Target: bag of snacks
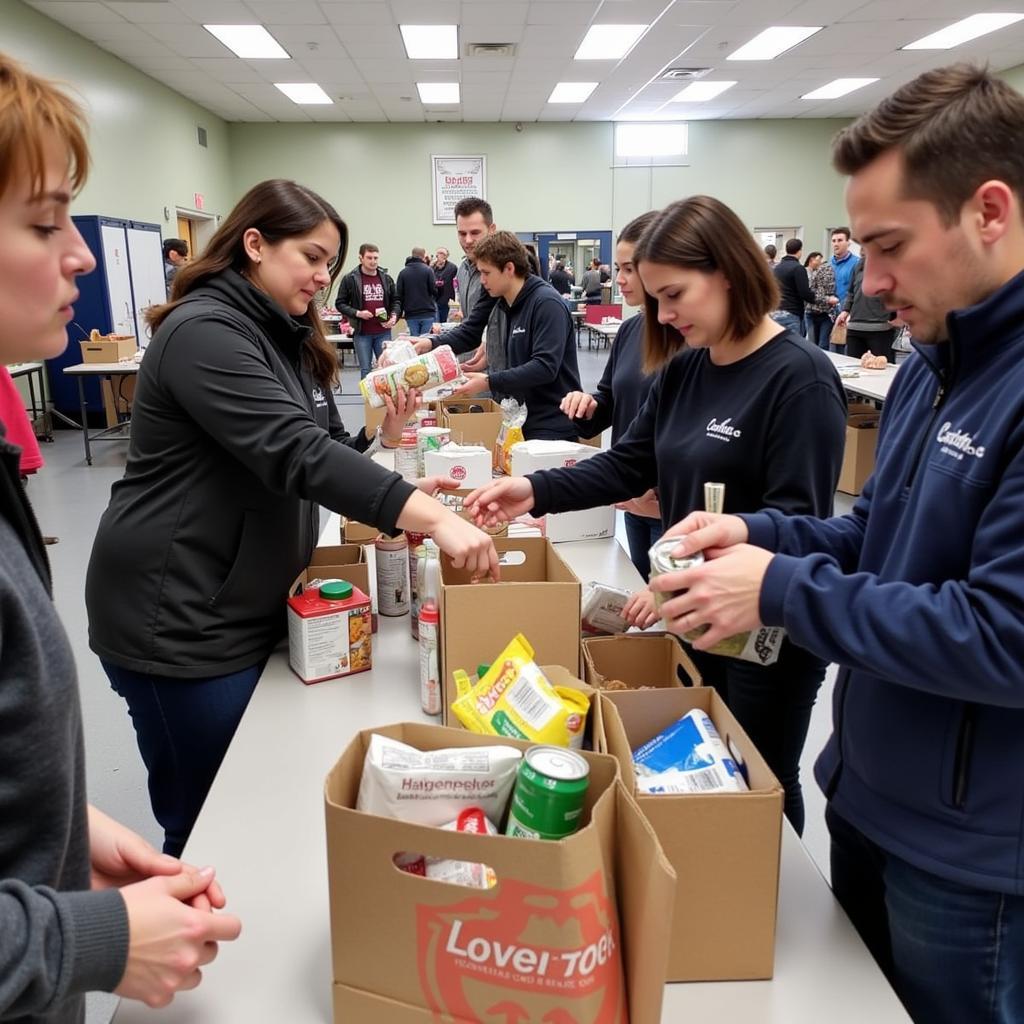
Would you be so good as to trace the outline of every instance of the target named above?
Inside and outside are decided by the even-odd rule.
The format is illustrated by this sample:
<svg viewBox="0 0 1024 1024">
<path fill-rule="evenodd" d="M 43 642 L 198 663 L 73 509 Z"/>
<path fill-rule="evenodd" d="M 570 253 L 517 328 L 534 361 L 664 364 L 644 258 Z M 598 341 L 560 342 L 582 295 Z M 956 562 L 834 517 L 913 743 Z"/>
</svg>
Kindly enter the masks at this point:
<svg viewBox="0 0 1024 1024">
<path fill-rule="evenodd" d="M 360 390 L 371 407 L 378 408 L 385 406 L 387 397 L 395 398 L 400 388 L 424 391 L 455 380 L 461 375 L 459 364 L 450 346 L 441 346 L 436 349 L 406 361 L 372 371 L 360 381 Z"/>
<path fill-rule="evenodd" d="M 511 474 L 511 448 L 524 440 L 523 428 L 527 417 L 527 406 L 510 397 L 501 401 L 502 420 L 495 448 L 495 468 L 506 474 Z"/>
</svg>

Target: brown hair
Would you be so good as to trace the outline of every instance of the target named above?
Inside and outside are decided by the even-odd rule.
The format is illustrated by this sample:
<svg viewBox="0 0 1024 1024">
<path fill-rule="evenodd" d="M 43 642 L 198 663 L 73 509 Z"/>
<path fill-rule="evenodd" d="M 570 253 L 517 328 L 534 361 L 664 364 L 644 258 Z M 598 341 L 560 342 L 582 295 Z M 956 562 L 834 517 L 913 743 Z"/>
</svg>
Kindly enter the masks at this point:
<svg viewBox="0 0 1024 1024">
<path fill-rule="evenodd" d="M 485 223 L 488 227 L 494 223 L 492 206 L 485 200 L 478 197 L 467 197 L 457 202 L 453 210 L 455 218 L 471 216 L 479 211 L 482 215 Z"/>
<path fill-rule="evenodd" d="M 1004 182 L 1024 201 L 1024 97 L 1005 82 L 992 76 L 986 69 L 966 64 L 957 64 L 925 72 L 896 91 L 834 138 L 832 156 L 834 168 L 844 175 L 854 175 L 887 151 L 898 149 L 904 165 L 903 192 L 908 197 L 933 202 L 947 226 L 956 221 L 965 202 L 984 181 L 995 179 Z"/>
<path fill-rule="evenodd" d="M 81 107 L 54 83 L 30 72 L 8 56 L 0 53 L 0 196 L 11 186 L 16 171 L 28 170 L 31 192 L 34 197 L 43 191 L 45 183 L 46 145 L 51 135 L 55 135 L 68 151 L 70 181 L 74 191 L 78 192 L 84 184 L 89 168 L 89 157 L 86 139 L 86 121 Z"/>
<path fill-rule="evenodd" d="M 624 226 L 617 237 L 617 242 L 623 242 L 629 244 L 637 243 L 645 231 L 658 217 L 660 211 L 649 211 L 633 219 Z"/>
<path fill-rule="evenodd" d="M 839 226 L 832 229 L 830 233 L 830 238 L 838 234 L 843 234 L 848 241 L 851 237 L 851 231 L 849 227 L 845 226 Z"/>
<path fill-rule="evenodd" d="M 171 302 L 151 308 L 147 313 L 147 321 L 154 331 L 189 293 L 229 268 L 242 273 L 250 263 L 244 249 L 244 233 L 251 228 L 256 228 L 271 246 L 285 239 L 306 235 L 327 220 L 334 224 L 340 235 L 339 253 L 330 271 L 332 285 L 338 275 L 347 250 L 348 236 L 347 226 L 330 204 L 310 189 L 288 180 L 272 179 L 253 186 L 236 205 L 212 237 L 200 258 L 182 267 L 173 280 Z M 338 378 L 337 352 L 327 340 L 321 319 L 307 307 L 304 321 L 313 329 L 305 354 L 314 376 L 322 384 L 333 384 Z"/>
<path fill-rule="evenodd" d="M 707 195 L 698 195 L 672 203 L 661 212 L 642 235 L 634 253 L 634 263 L 648 262 L 668 264 L 709 274 L 720 270 L 732 285 L 728 292 L 730 333 L 739 340 L 751 333 L 765 315 L 777 307 L 779 295 L 775 278 L 753 236 L 736 214 L 721 201 Z M 658 301 L 645 292 L 644 372 L 649 374 L 657 370 L 683 347 L 683 342 L 676 332 L 667 330 L 657 319 Z"/>
<path fill-rule="evenodd" d="M 478 265 L 482 260 L 502 271 L 509 261 L 513 264 L 515 275 L 520 278 L 526 278 L 530 271 L 530 263 L 528 254 L 524 245 L 511 231 L 498 231 L 483 238 L 475 244 L 474 259 Z"/>
<path fill-rule="evenodd" d="M 360 257 L 364 255 L 368 252 L 380 252 L 379 248 L 376 244 L 363 242 L 360 246 L 358 253 Z"/>
</svg>

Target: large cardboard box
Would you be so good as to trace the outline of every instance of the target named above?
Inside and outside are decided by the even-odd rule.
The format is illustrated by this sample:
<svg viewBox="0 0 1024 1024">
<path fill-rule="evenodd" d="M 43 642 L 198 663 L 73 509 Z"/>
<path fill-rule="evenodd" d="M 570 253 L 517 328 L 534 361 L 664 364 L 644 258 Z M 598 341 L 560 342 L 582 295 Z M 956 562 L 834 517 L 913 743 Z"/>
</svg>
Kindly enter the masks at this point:
<svg viewBox="0 0 1024 1024">
<path fill-rule="evenodd" d="M 610 681 L 624 683 L 630 690 L 645 687 L 665 688 L 703 685 L 698 670 L 687 654 L 681 642 L 675 636 L 662 632 L 652 633 L 629 633 L 615 636 L 583 638 L 582 645 L 584 680 L 593 688 L 600 690 Z"/>
<path fill-rule="evenodd" d="M 709 714 L 725 744 L 746 762 L 750 792 L 638 796 L 638 804 L 658 836 L 665 853 L 678 875 L 673 928 L 666 979 L 670 981 L 710 981 L 772 978 L 783 807 L 783 789 L 717 693 L 709 687 L 675 688 L 601 694 L 604 748 L 618 759 L 625 784 L 636 792 L 631 752 L 695 707 Z"/>
<path fill-rule="evenodd" d="M 454 568 L 448 555 L 441 556 L 441 636 L 440 645 L 444 720 L 450 720 L 450 705 L 457 695 L 452 672 L 460 668 L 472 674 L 480 663 L 490 664 L 517 633 L 522 633 L 533 647 L 537 664 L 561 665 L 575 674 L 579 674 L 581 585 L 578 579 L 549 542 L 542 538 L 495 538 L 496 549 L 503 562 L 499 584 L 484 580 L 474 584 L 469 573 Z"/>
<path fill-rule="evenodd" d="M 447 399 L 440 402 L 440 425 L 450 427 L 452 441 L 458 444 L 483 446 L 493 453 L 500 428 L 502 416 L 500 406 L 491 399 Z M 473 413 L 466 411 L 472 406 L 482 406 L 485 412 Z"/>
<path fill-rule="evenodd" d="M 651 829 L 620 782 L 614 759 L 586 753 L 591 778 L 581 830 L 563 841 L 551 842 L 451 832 L 358 812 L 354 809 L 371 730 L 359 732 L 325 780 L 325 808 L 332 946 L 334 1021 L 338 1024 L 467 1024 L 472 1021 L 582 1020 L 616 1024 L 660 1024 L 674 879 Z M 401 872 L 391 860 L 400 851 L 485 864 L 494 870 L 498 884 L 487 890 L 471 889 Z M 490 745 L 495 739 L 428 725 L 400 724 L 373 729 L 422 750 Z M 504 741 L 525 750 L 530 744 Z"/>
<path fill-rule="evenodd" d="M 88 363 L 115 363 L 133 356 L 138 348 L 135 336 L 123 335 L 107 335 L 95 340 L 89 339 L 84 339 L 80 341 L 82 361 Z"/>
<path fill-rule="evenodd" d="M 568 468 L 598 453 L 600 449 L 586 444 L 545 440 L 532 440 L 518 443 L 511 448 L 511 476 L 521 476 L 537 471 L 558 468 Z M 615 509 L 609 505 L 585 510 L 547 515 L 546 520 L 546 537 L 553 542 L 586 540 L 613 537 L 615 530 Z"/>
<path fill-rule="evenodd" d="M 341 519 L 341 539 L 344 543 L 361 545 L 373 543 L 381 532 L 378 528 L 349 519 Z"/>
<path fill-rule="evenodd" d="M 850 404 L 848 412 L 844 458 L 837 488 L 841 492 L 853 495 L 859 495 L 866 481 L 873 471 L 875 463 L 875 453 L 879 427 L 880 411 L 870 404 Z"/>
</svg>

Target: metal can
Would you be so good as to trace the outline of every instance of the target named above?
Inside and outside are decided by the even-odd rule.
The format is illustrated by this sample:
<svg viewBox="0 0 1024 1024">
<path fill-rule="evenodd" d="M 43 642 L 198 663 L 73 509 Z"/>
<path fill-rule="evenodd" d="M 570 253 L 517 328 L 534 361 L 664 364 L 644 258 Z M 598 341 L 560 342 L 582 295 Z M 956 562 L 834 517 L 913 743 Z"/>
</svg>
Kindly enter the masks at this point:
<svg viewBox="0 0 1024 1024">
<path fill-rule="evenodd" d="M 425 465 L 425 456 L 428 451 L 436 451 L 451 442 L 451 432 L 449 427 L 435 426 L 418 427 L 416 431 L 416 442 L 418 466 L 418 473 L 420 477 L 426 476 Z"/>
<path fill-rule="evenodd" d="M 393 538 L 381 536 L 375 543 L 376 575 L 379 613 L 388 616 L 400 616 L 409 613 L 408 543 L 404 535 Z"/>
<path fill-rule="evenodd" d="M 693 555 L 681 558 L 673 557 L 672 552 L 682 543 L 678 537 L 674 539 L 662 539 L 656 542 L 649 551 L 650 567 L 650 579 L 652 580 L 661 574 L 688 569 L 703 563 L 704 559 L 703 554 L 699 552 Z M 655 603 L 659 611 L 664 603 L 677 595 L 673 592 L 654 592 Z"/>
<path fill-rule="evenodd" d="M 579 827 L 585 798 L 589 783 L 589 765 L 583 757 L 571 750 L 557 746 L 537 745 L 527 750 L 518 770 L 505 835 L 535 839 L 558 840 L 573 834 Z"/>
<path fill-rule="evenodd" d="M 427 715 L 439 715 L 442 709 L 438 655 L 439 612 L 435 603 L 425 603 L 421 608 L 419 614 L 419 643 L 421 708 Z"/>
</svg>

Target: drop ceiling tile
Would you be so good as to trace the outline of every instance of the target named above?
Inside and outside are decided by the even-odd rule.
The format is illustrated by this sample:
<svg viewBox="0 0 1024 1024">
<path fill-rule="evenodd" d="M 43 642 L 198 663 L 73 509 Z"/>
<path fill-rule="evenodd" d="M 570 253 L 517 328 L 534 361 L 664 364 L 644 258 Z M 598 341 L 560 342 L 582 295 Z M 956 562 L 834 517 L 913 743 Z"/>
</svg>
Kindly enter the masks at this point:
<svg viewBox="0 0 1024 1024">
<path fill-rule="evenodd" d="M 39 11 L 51 19 L 70 26 L 100 22 L 119 22 L 123 20 L 120 14 L 100 2 L 71 2 L 71 0 L 42 0 L 32 5 Z"/>
<path fill-rule="evenodd" d="M 149 34 L 175 52 L 186 57 L 224 58 L 232 56 L 231 51 L 219 42 L 215 37 L 200 26 L 188 24 L 157 24 L 147 23 L 144 27 Z"/>
<path fill-rule="evenodd" d="M 558 0 L 535 0 L 530 5 L 526 21 L 530 25 L 549 25 L 558 26 L 571 25 L 578 28 L 587 26 L 598 12 L 601 3 L 590 0 L 586 2 L 558 2 Z"/>
<path fill-rule="evenodd" d="M 390 0 L 391 14 L 396 24 L 459 24 L 461 16 L 460 7 L 458 0 L 407 0 Z"/>
<path fill-rule="evenodd" d="M 319 5 L 331 24 L 342 28 L 347 25 L 370 25 L 389 26 L 395 24 L 388 6 L 384 3 L 369 3 L 361 2 L 353 3 L 323 2 Z"/>
<path fill-rule="evenodd" d="M 254 21 L 252 13 L 241 0 L 173 0 L 173 6 L 184 15 L 199 24 L 250 24 Z"/>
<path fill-rule="evenodd" d="M 499 26 L 505 27 L 525 25 L 529 7 L 529 3 L 476 3 L 463 0 L 461 18 L 461 24 L 468 28 Z"/>
<path fill-rule="evenodd" d="M 327 20 L 315 0 L 246 0 L 246 5 L 262 24 L 269 25 L 273 23 L 288 24 L 296 27 L 304 25 L 325 25 Z"/>
<path fill-rule="evenodd" d="M 107 6 L 127 20 L 133 23 L 138 24 L 149 22 L 156 23 L 168 23 L 178 16 L 178 12 L 174 9 L 169 1 L 161 2 L 123 2 L 120 0 L 108 0 Z"/>
</svg>

